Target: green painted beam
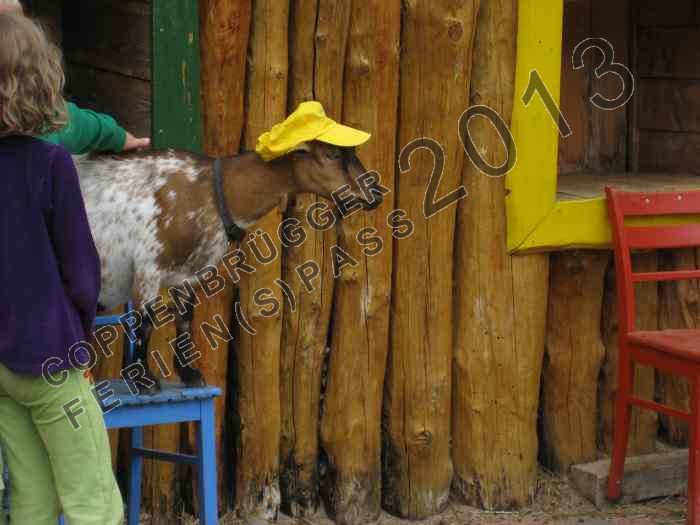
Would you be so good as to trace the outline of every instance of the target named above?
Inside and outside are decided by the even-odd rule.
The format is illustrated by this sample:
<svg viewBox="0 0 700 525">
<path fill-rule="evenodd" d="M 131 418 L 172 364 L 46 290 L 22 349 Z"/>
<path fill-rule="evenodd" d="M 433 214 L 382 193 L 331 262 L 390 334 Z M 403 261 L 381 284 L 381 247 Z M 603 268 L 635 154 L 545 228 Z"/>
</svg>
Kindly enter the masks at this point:
<svg viewBox="0 0 700 525">
<path fill-rule="evenodd" d="M 153 128 L 152 133 L 154 148 L 174 148 L 200 152 L 202 148 L 203 127 L 201 106 L 199 17 L 198 8 L 198 0 L 153 0 L 153 37 L 152 41 L 153 57 L 152 110 Z"/>
</svg>

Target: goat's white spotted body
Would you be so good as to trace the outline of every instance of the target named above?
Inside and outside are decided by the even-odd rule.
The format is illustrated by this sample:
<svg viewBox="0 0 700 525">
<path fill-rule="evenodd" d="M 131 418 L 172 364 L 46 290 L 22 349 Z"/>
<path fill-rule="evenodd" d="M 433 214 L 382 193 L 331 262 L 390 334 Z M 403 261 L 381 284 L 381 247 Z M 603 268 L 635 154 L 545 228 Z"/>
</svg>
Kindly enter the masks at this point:
<svg viewBox="0 0 700 525">
<path fill-rule="evenodd" d="M 107 308 L 113 308 L 135 297 L 142 303 L 157 296 L 159 288 L 180 285 L 184 279 L 192 279 L 197 271 L 208 264 L 215 264 L 226 252 L 228 246 L 224 231 L 204 210 L 187 212 L 187 220 L 194 224 L 198 232 L 198 244 L 182 264 L 170 264 L 164 261 L 163 229 L 167 230 L 175 218 L 165 215 L 155 196 L 173 175 L 185 175 L 186 182 L 194 184 L 203 168 L 191 160 L 176 158 L 174 154 L 137 158 L 99 157 L 75 157 L 90 225 L 101 261 L 102 287 L 99 302 Z M 164 193 L 167 199 L 177 200 L 177 191 L 167 188 Z"/>
</svg>

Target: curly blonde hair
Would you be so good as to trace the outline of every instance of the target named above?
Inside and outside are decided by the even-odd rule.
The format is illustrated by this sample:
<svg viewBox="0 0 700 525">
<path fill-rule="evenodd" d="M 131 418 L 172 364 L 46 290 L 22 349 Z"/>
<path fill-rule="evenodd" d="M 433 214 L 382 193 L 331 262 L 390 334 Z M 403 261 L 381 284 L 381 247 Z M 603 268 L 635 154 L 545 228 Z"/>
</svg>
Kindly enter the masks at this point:
<svg viewBox="0 0 700 525">
<path fill-rule="evenodd" d="M 0 0 L 0 13 L 8 11 L 22 12 L 22 6 L 19 0 Z"/>
<path fill-rule="evenodd" d="M 35 136 L 50 133 L 61 128 L 67 124 L 67 115 L 66 104 L 62 94 L 65 81 L 60 50 L 50 42 L 38 24 L 18 13 L 8 12 L 0 14 L 0 137 L 12 135 L 26 135 Z"/>
</svg>

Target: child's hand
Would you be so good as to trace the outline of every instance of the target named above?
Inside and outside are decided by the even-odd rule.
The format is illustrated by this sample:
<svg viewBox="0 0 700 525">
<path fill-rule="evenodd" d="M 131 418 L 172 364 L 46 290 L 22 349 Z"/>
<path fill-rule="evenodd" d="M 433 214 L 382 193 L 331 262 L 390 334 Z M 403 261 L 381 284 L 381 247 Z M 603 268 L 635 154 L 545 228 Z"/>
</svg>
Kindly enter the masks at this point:
<svg viewBox="0 0 700 525">
<path fill-rule="evenodd" d="M 131 133 L 127 132 L 126 135 L 126 140 L 122 151 L 127 151 L 136 149 L 147 148 L 149 147 L 151 142 L 150 138 L 138 138 L 134 137 Z"/>
</svg>

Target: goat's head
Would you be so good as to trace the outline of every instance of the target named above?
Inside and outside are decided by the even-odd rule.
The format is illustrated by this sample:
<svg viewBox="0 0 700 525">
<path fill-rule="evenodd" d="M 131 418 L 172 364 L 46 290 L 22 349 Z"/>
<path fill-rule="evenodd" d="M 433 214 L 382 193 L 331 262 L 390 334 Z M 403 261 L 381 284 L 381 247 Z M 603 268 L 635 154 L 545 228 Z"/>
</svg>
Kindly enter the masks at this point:
<svg viewBox="0 0 700 525">
<path fill-rule="evenodd" d="M 382 194 L 379 190 L 379 178 L 376 173 L 367 171 L 356 155 L 354 149 L 335 146 L 318 141 L 311 141 L 300 145 L 293 151 L 289 153 L 293 165 L 294 177 L 300 191 L 316 193 L 328 198 L 332 198 L 332 193 L 337 192 L 347 197 L 351 195 L 359 202 L 364 209 L 375 209 L 382 203 Z"/>
</svg>

